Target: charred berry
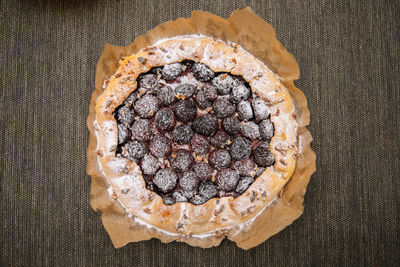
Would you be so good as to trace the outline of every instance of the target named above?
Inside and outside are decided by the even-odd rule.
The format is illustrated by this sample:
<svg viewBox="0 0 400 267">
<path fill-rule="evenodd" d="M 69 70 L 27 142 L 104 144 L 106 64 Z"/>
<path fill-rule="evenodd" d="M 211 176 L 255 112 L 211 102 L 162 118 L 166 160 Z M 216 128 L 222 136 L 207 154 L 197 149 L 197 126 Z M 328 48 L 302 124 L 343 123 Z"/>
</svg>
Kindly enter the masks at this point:
<svg viewBox="0 0 400 267">
<path fill-rule="evenodd" d="M 168 86 L 164 86 L 157 90 L 157 97 L 159 100 L 161 105 L 168 106 L 174 103 L 176 99 L 175 96 L 175 91 L 172 87 Z"/>
<path fill-rule="evenodd" d="M 150 124 L 148 120 L 146 119 L 137 119 L 132 126 L 132 137 L 137 140 L 142 141 L 146 141 L 150 140 L 151 133 L 150 128 Z"/>
<path fill-rule="evenodd" d="M 142 170 L 145 175 L 155 175 L 158 170 L 161 166 L 161 165 L 157 158 L 150 154 L 146 154 L 142 160 L 140 164 Z"/>
<path fill-rule="evenodd" d="M 215 134 L 218 129 L 218 120 L 214 115 L 210 114 L 206 114 L 204 115 L 199 117 L 195 119 L 192 125 L 192 129 L 197 133 L 207 136 L 211 136 L 211 135 Z"/>
<path fill-rule="evenodd" d="M 150 152 L 156 157 L 161 158 L 159 157 L 164 157 L 170 154 L 171 152 L 172 145 L 172 141 L 167 137 L 164 135 L 158 134 L 156 135 L 155 135 L 151 141 L 150 146 Z"/>
<path fill-rule="evenodd" d="M 185 100 L 178 102 L 175 107 L 175 113 L 176 117 L 179 121 L 186 122 L 192 121 L 196 116 L 197 114 L 197 109 L 196 105 L 193 101 L 189 100 Z"/>
<path fill-rule="evenodd" d="M 171 196 L 165 196 L 161 199 L 163 199 L 163 203 L 166 205 L 171 205 L 175 204 L 175 199 Z"/>
<path fill-rule="evenodd" d="M 203 161 L 196 163 L 192 168 L 195 173 L 200 180 L 208 180 L 212 175 L 212 169 L 210 166 L 210 165 Z"/>
<path fill-rule="evenodd" d="M 235 117 L 228 117 L 223 120 L 222 125 L 223 128 L 228 134 L 233 136 L 234 135 L 238 134 L 240 131 L 240 124 L 239 120 Z"/>
<path fill-rule="evenodd" d="M 231 102 L 237 104 L 241 102 L 242 101 L 247 100 L 250 96 L 251 93 L 249 88 L 247 87 L 243 84 L 238 84 L 232 89 L 231 96 Z"/>
<path fill-rule="evenodd" d="M 172 133 L 174 142 L 178 143 L 179 144 L 185 144 L 189 143 L 192 138 L 194 134 L 194 133 L 190 125 L 186 124 L 181 124 L 174 129 Z"/>
<path fill-rule="evenodd" d="M 238 173 L 234 170 L 227 168 L 219 171 L 216 176 L 216 183 L 219 189 L 226 191 L 230 191 L 234 189 L 237 185 L 240 177 Z"/>
<path fill-rule="evenodd" d="M 212 198 L 217 196 L 218 192 L 217 186 L 212 182 L 210 181 L 204 181 L 200 183 L 199 188 L 199 194 L 204 197 L 208 200 Z"/>
<path fill-rule="evenodd" d="M 241 101 L 237 106 L 237 110 L 239 117 L 239 119 L 243 121 L 244 120 L 250 120 L 252 119 L 254 115 L 253 114 L 253 110 L 251 105 L 249 101 Z"/>
<path fill-rule="evenodd" d="M 129 129 L 124 125 L 122 124 L 118 124 L 118 142 L 119 144 L 123 144 L 131 137 L 131 133 Z"/>
<path fill-rule="evenodd" d="M 229 150 L 231 157 L 235 160 L 242 160 L 250 157 L 252 149 L 250 140 L 247 139 L 243 137 L 238 137 L 234 139 L 231 145 Z"/>
<path fill-rule="evenodd" d="M 176 173 L 171 169 L 167 168 L 168 169 L 160 169 L 156 174 L 154 177 L 153 181 L 160 191 L 164 193 L 168 193 L 172 191 L 176 186 L 177 185 L 178 177 Z"/>
<path fill-rule="evenodd" d="M 194 63 L 192 67 L 192 70 L 194 75 L 198 80 L 203 81 L 207 81 L 211 80 L 214 76 L 214 72 L 209 68 L 205 65 L 201 63 Z"/>
<path fill-rule="evenodd" d="M 235 108 L 231 103 L 231 102 L 226 99 L 222 99 L 224 98 L 216 100 L 213 104 L 213 111 L 216 117 L 220 119 L 222 119 L 232 115 L 234 113 L 235 109 Z"/>
<path fill-rule="evenodd" d="M 263 139 L 268 141 L 273 137 L 274 133 L 274 126 L 272 122 L 270 120 L 266 119 L 267 120 L 263 120 L 259 125 L 260 134 L 262 138 Z"/>
<path fill-rule="evenodd" d="M 135 117 L 135 116 L 134 112 L 129 109 L 128 107 L 124 106 L 120 108 L 119 109 L 117 113 L 117 118 L 122 124 L 129 125 L 134 121 Z"/>
<path fill-rule="evenodd" d="M 210 143 L 218 148 L 222 148 L 228 145 L 229 139 L 229 137 L 225 131 L 221 130 L 215 134 L 215 135 L 210 138 Z"/>
<path fill-rule="evenodd" d="M 181 149 L 176 152 L 172 152 L 170 159 L 171 164 L 174 170 L 178 172 L 183 172 L 189 170 L 192 165 L 194 161 L 193 157 L 190 151 L 182 149 Z"/>
<path fill-rule="evenodd" d="M 128 142 L 124 147 L 122 154 L 123 156 L 128 158 L 132 160 L 139 160 L 144 157 L 145 153 L 146 155 L 147 150 L 144 144 L 141 142 L 134 140 L 135 141 Z"/>
<path fill-rule="evenodd" d="M 255 149 L 253 155 L 254 161 L 260 166 L 267 167 L 273 165 L 275 161 L 273 154 L 270 151 L 269 143 L 262 141 L 264 142 L 259 142 L 259 143 Z"/>
<path fill-rule="evenodd" d="M 197 187 L 199 182 L 198 178 L 195 173 L 196 172 L 190 171 L 188 171 L 183 174 L 179 181 L 179 185 L 182 190 L 187 191 L 194 191 Z"/>
<path fill-rule="evenodd" d="M 155 89 L 158 83 L 158 80 L 156 75 L 154 74 L 147 74 L 143 76 L 142 76 L 139 83 L 141 89 L 142 88 L 148 90 L 153 91 L 153 89 Z"/>
<path fill-rule="evenodd" d="M 196 103 L 200 109 L 205 109 L 211 106 L 212 104 L 212 102 L 207 99 L 206 96 L 205 92 L 203 90 L 199 90 L 196 95 L 194 99 Z"/>
<path fill-rule="evenodd" d="M 181 191 L 174 191 L 172 194 L 172 196 L 178 204 L 179 201 L 180 202 L 186 202 L 188 200 Z"/>
<path fill-rule="evenodd" d="M 191 203 L 195 205 L 201 205 L 207 202 L 209 200 L 205 197 L 200 195 L 194 195 L 190 200 Z"/>
<path fill-rule="evenodd" d="M 254 179 L 253 178 L 249 176 L 241 177 L 236 187 L 235 192 L 239 194 L 241 194 L 245 192 L 248 188 L 254 181 Z"/>
<path fill-rule="evenodd" d="M 226 95 L 230 93 L 232 89 L 235 85 L 236 84 L 234 79 L 228 74 L 220 74 L 220 75 L 216 77 L 212 80 L 212 84 L 216 87 L 218 94 L 222 95 Z"/>
<path fill-rule="evenodd" d="M 171 80 L 175 79 L 182 73 L 183 69 L 184 66 L 182 64 L 178 63 L 174 63 L 165 65 L 164 66 L 161 73 L 163 78 L 166 80 Z"/>
<path fill-rule="evenodd" d="M 209 162 L 212 167 L 217 169 L 221 169 L 225 168 L 229 166 L 231 162 L 231 157 L 227 149 L 220 149 L 212 152 L 209 157 Z"/>
<path fill-rule="evenodd" d="M 252 121 L 248 121 L 250 122 L 242 122 L 241 127 L 241 135 L 253 141 L 254 140 L 259 138 L 260 136 L 259 126 L 255 123 Z"/>
<path fill-rule="evenodd" d="M 157 98 L 155 96 L 147 94 L 147 95 L 142 96 L 139 100 L 137 100 L 134 106 L 135 111 L 137 112 L 140 117 L 145 118 L 150 118 L 158 111 L 159 107 L 159 102 Z"/>
<path fill-rule="evenodd" d="M 259 121 L 267 119 L 269 117 L 270 113 L 269 109 L 265 101 L 260 98 L 257 97 L 252 100 L 252 105 L 254 112 L 255 117 L 257 121 Z"/>
<path fill-rule="evenodd" d="M 198 154 L 204 154 L 208 152 L 210 148 L 210 145 L 207 139 L 203 136 L 199 134 L 195 134 L 192 138 L 190 142 L 190 146 L 193 151 Z"/>
<path fill-rule="evenodd" d="M 156 126 L 159 130 L 164 131 L 168 131 L 173 129 L 175 125 L 175 121 L 174 112 L 169 108 L 161 108 L 156 114 L 154 120 Z"/>
<path fill-rule="evenodd" d="M 254 174 L 254 172 L 257 166 L 253 161 L 252 159 L 243 159 L 245 160 L 237 161 L 233 164 L 233 168 L 238 172 L 240 176 L 253 176 Z"/>
<path fill-rule="evenodd" d="M 177 98 L 182 98 L 186 99 L 192 97 L 196 91 L 197 87 L 195 85 L 186 83 L 185 83 L 178 85 L 175 89 L 175 94 Z"/>
</svg>

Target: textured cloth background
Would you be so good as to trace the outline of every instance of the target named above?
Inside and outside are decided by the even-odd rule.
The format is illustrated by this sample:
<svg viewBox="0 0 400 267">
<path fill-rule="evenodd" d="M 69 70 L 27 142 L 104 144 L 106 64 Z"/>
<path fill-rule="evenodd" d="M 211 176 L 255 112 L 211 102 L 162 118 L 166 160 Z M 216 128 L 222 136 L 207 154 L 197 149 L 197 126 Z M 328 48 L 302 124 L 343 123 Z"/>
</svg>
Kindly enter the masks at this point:
<svg viewBox="0 0 400 267">
<path fill-rule="evenodd" d="M 398 1 L 308 1 L 274 0 L 260 1 L 218 0 L 198 1 L 194 0 L 46 1 L 4 1 L 0 2 L 0 54 L 0 123 L 0 167 L 1 189 L 0 215 L 1 266 L 170 266 L 186 265 L 223 266 L 394 266 L 400 264 L 399 205 L 400 105 L 400 6 Z M 89 204 L 90 177 L 85 172 L 88 132 L 86 125 L 89 102 L 94 85 L 96 63 L 106 43 L 125 46 L 142 34 L 164 21 L 190 16 L 192 10 L 201 9 L 227 18 L 234 9 L 249 6 L 276 29 L 278 38 L 297 59 L 301 70 L 301 78 L 295 83 L 307 96 L 312 117 L 309 128 L 314 138 L 312 145 L 317 155 L 317 172 L 313 175 L 307 191 L 304 215 L 290 226 L 261 245 L 248 251 L 243 251 L 226 239 L 219 247 L 208 249 L 194 248 L 182 243 L 163 244 L 156 240 L 133 243 L 119 249 L 114 249 L 101 223 L 99 214 L 93 211 Z"/>
</svg>

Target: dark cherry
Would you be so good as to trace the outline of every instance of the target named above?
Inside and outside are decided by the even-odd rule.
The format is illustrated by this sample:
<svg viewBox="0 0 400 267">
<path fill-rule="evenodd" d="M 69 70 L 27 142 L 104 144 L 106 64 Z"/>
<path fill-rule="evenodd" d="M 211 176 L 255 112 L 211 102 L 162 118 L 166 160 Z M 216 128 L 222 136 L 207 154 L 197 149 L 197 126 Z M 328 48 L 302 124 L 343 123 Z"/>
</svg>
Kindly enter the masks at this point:
<svg viewBox="0 0 400 267">
<path fill-rule="evenodd" d="M 164 193 L 168 193 L 172 191 L 176 186 L 177 185 L 178 177 L 176 173 L 171 169 L 167 168 L 168 169 L 160 169 L 156 174 L 154 177 L 153 181 L 154 183 L 160 191 Z"/>
<path fill-rule="evenodd" d="M 275 161 L 273 154 L 270 151 L 269 142 L 262 141 L 261 143 L 260 141 L 254 151 L 253 156 L 255 163 L 257 163 L 259 166 L 266 167 L 273 165 Z"/>
<path fill-rule="evenodd" d="M 251 120 L 254 116 L 252 107 L 250 102 L 248 101 L 241 101 L 237 106 L 237 110 L 239 117 L 239 119 L 243 121 L 244 120 Z"/>
<path fill-rule="evenodd" d="M 246 159 L 238 161 L 237 161 L 233 164 L 233 168 L 241 175 L 239 176 L 253 176 L 254 174 L 255 169 L 256 171 L 257 166 L 252 159 Z"/>
<path fill-rule="evenodd" d="M 249 88 L 243 84 L 239 84 L 234 87 L 233 87 L 230 97 L 231 95 L 231 102 L 237 104 L 244 100 L 247 100 L 250 96 L 251 92 Z"/>
<path fill-rule="evenodd" d="M 200 81 L 207 81 L 211 80 L 214 76 L 214 72 L 208 67 L 205 65 L 201 63 L 194 63 L 192 67 L 192 70 L 195 77 Z"/>
<path fill-rule="evenodd" d="M 228 117 L 223 120 L 222 125 L 223 129 L 230 135 L 233 136 L 239 133 L 240 131 L 240 121 L 235 117 Z"/>
<path fill-rule="evenodd" d="M 123 144 L 130 139 L 131 135 L 131 133 L 129 129 L 123 124 L 118 124 L 118 144 Z"/>
<path fill-rule="evenodd" d="M 138 115 L 143 118 L 150 118 L 158 111 L 159 107 L 159 103 L 158 99 L 154 96 L 149 94 L 146 94 L 136 101 L 134 108 Z"/>
<path fill-rule="evenodd" d="M 211 178 L 212 174 L 212 169 L 210 165 L 203 161 L 196 163 L 192 168 L 197 177 L 201 180 L 207 180 Z"/>
<path fill-rule="evenodd" d="M 185 66 L 180 63 L 174 63 L 165 65 L 164 66 L 161 72 L 162 76 L 165 80 L 173 80 L 177 78 L 182 72 L 184 67 Z"/>
<path fill-rule="evenodd" d="M 122 106 L 122 107 L 118 109 L 117 116 L 117 120 L 121 122 L 122 124 L 129 125 L 134 121 L 135 117 L 135 113 L 126 106 Z"/>
<path fill-rule="evenodd" d="M 233 140 L 229 150 L 231 157 L 235 160 L 242 160 L 250 157 L 252 149 L 251 142 L 247 139 L 243 137 L 238 137 Z"/>
<path fill-rule="evenodd" d="M 190 142 L 190 146 L 193 151 L 198 154 L 203 154 L 207 153 L 210 149 L 210 145 L 209 142 L 205 136 L 199 134 L 195 134 L 192 138 Z"/>
<path fill-rule="evenodd" d="M 174 142 L 178 143 L 179 144 L 185 144 L 189 143 L 192 138 L 194 134 L 194 133 L 190 125 L 186 124 L 181 124 L 174 129 L 172 133 Z"/>
<path fill-rule="evenodd" d="M 203 85 L 202 91 L 204 91 L 206 99 L 210 101 L 214 101 L 216 100 L 218 96 L 217 92 L 216 87 L 211 84 L 207 83 Z"/>
<path fill-rule="evenodd" d="M 219 189 L 226 191 L 230 191 L 234 189 L 237 185 L 240 177 L 237 171 L 233 170 L 229 168 L 226 168 L 219 171 L 218 172 L 216 176 L 216 183 Z"/>
<path fill-rule="evenodd" d="M 142 170 L 145 175 L 155 175 L 158 170 L 161 166 L 161 164 L 158 160 L 157 158 L 150 154 L 146 154 L 142 160 L 140 164 Z"/>
<path fill-rule="evenodd" d="M 215 134 L 218 129 L 218 119 L 213 115 L 208 113 L 195 119 L 192 125 L 192 129 L 197 133 L 207 136 L 211 136 L 211 135 Z"/>
<path fill-rule="evenodd" d="M 163 203 L 166 205 L 171 205 L 175 204 L 175 199 L 171 196 L 164 196 L 163 198 L 162 196 Z"/>
<path fill-rule="evenodd" d="M 196 105 L 193 101 L 189 100 L 184 100 L 178 102 L 175 107 L 175 113 L 176 117 L 179 121 L 186 122 L 192 121 L 196 117 L 197 113 L 197 109 Z"/>
<path fill-rule="evenodd" d="M 239 181 L 235 190 L 236 193 L 241 194 L 245 192 L 248 188 L 254 181 L 254 179 L 253 178 L 249 176 L 244 176 L 246 177 L 241 177 Z"/>
<path fill-rule="evenodd" d="M 184 172 L 190 169 L 194 161 L 193 157 L 190 151 L 182 149 L 181 149 L 176 152 L 173 152 L 170 157 L 170 161 L 173 169 L 178 172 Z"/>
<path fill-rule="evenodd" d="M 217 196 L 218 192 L 217 186 L 212 182 L 210 181 L 202 181 L 199 186 L 199 194 L 204 197 L 208 200 L 212 198 Z"/>
<path fill-rule="evenodd" d="M 157 93 L 157 97 L 161 105 L 168 106 L 174 103 L 176 99 L 175 96 L 175 90 L 171 87 L 167 85 L 158 89 Z"/>
<path fill-rule="evenodd" d="M 170 154 L 171 152 L 172 145 L 172 141 L 166 136 L 161 134 L 156 134 L 152 139 L 150 145 L 150 151 L 154 156 L 159 158 L 164 157 Z"/>
<path fill-rule="evenodd" d="M 154 121 L 157 128 L 162 131 L 168 131 L 173 129 L 175 125 L 175 119 L 174 112 L 169 108 L 161 108 L 156 114 L 154 118 Z"/>
<path fill-rule="evenodd" d="M 205 197 L 200 195 L 194 195 L 190 200 L 191 203 L 195 205 L 201 205 L 207 202 L 209 200 Z"/>
<path fill-rule="evenodd" d="M 186 202 L 188 200 L 185 196 L 183 192 L 179 191 L 174 191 L 172 194 L 172 196 L 178 204 L 178 202 Z"/>
<path fill-rule="evenodd" d="M 229 74 L 225 73 L 226 74 L 221 74 L 216 77 L 212 80 L 212 84 L 216 87 L 218 94 L 222 95 L 226 95 L 230 93 L 232 89 L 235 85 L 235 81 Z"/>
<path fill-rule="evenodd" d="M 210 143 L 214 146 L 218 148 L 223 148 L 227 146 L 230 138 L 226 132 L 222 130 L 221 130 L 216 133 L 216 134 L 211 137 L 210 138 Z"/>
<path fill-rule="evenodd" d="M 139 160 L 143 158 L 147 151 L 145 144 L 141 142 L 135 140 L 125 144 L 122 155 L 133 160 Z"/>
<path fill-rule="evenodd" d="M 182 190 L 192 192 L 190 191 L 194 191 L 197 188 L 199 181 L 194 171 L 186 171 L 181 177 L 179 181 L 179 185 Z"/>
<path fill-rule="evenodd" d="M 266 119 L 266 120 L 261 121 L 259 125 L 260 134 L 263 140 L 267 140 L 268 141 L 273 137 L 274 133 L 274 126 L 272 122 L 270 120 Z"/>
<path fill-rule="evenodd" d="M 209 156 L 209 162 L 212 167 L 216 169 L 221 169 L 225 168 L 229 166 L 231 162 L 231 157 L 229 152 L 225 149 L 220 149 L 212 152 Z"/>
<path fill-rule="evenodd" d="M 220 119 L 222 119 L 230 116 L 234 113 L 235 109 L 235 107 L 229 100 L 222 98 L 221 99 L 217 99 L 213 104 L 213 111 L 216 117 Z"/>
<path fill-rule="evenodd" d="M 250 122 L 242 122 L 241 127 L 241 135 L 253 141 L 254 140 L 259 138 L 260 136 L 259 126 L 255 123 L 252 121 L 248 121 Z"/>
<path fill-rule="evenodd" d="M 189 98 L 193 96 L 197 89 L 197 88 L 195 85 L 186 83 L 182 83 L 175 88 L 175 94 L 177 98 L 181 98 L 185 99 Z"/>
<path fill-rule="evenodd" d="M 269 117 L 270 113 L 269 109 L 265 101 L 260 98 L 257 97 L 252 100 L 252 105 L 254 112 L 255 117 L 257 121 L 259 121 L 267 119 Z"/>
<path fill-rule="evenodd" d="M 132 137 L 137 140 L 142 141 L 146 141 L 150 140 L 151 134 L 150 128 L 150 124 L 148 120 L 146 119 L 137 119 L 132 126 Z"/>
<path fill-rule="evenodd" d="M 143 76 L 142 76 L 139 83 L 140 87 L 141 88 L 152 91 L 157 86 L 158 82 L 157 75 L 153 74 L 147 74 Z"/>
<path fill-rule="evenodd" d="M 205 109 L 211 106 L 212 104 L 212 102 L 206 98 L 206 95 L 204 91 L 203 90 L 199 90 L 196 95 L 194 99 L 196 103 L 200 109 Z"/>
</svg>

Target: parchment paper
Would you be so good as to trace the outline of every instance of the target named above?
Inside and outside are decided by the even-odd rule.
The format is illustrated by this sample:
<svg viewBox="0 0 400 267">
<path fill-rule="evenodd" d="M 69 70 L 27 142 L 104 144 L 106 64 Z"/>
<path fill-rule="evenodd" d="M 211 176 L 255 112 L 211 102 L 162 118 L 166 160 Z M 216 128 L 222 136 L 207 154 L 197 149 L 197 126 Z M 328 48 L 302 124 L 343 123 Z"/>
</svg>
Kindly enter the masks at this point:
<svg viewBox="0 0 400 267">
<path fill-rule="evenodd" d="M 281 77 L 281 81 L 289 90 L 294 100 L 297 116 L 296 120 L 299 126 L 299 149 L 300 153 L 293 176 L 285 187 L 282 195 L 259 216 L 255 220 L 248 231 L 242 231 L 235 235 L 228 232 L 226 236 L 240 247 L 246 249 L 256 246 L 289 225 L 303 213 L 303 205 L 304 195 L 311 175 L 315 170 L 315 155 L 310 146 L 312 138 L 305 126 L 309 124 L 309 112 L 304 94 L 292 82 L 300 77 L 298 65 L 294 58 L 276 38 L 274 29 L 248 7 L 233 12 L 231 16 L 227 19 L 202 11 L 193 11 L 191 18 L 181 18 L 163 23 L 142 36 L 136 38 L 134 42 L 126 47 L 120 47 L 106 44 L 97 66 L 95 89 L 92 95 L 87 123 L 90 133 L 90 138 L 87 153 L 87 172 L 92 178 L 90 204 L 95 211 L 101 211 L 101 217 L 103 224 L 116 248 L 121 247 L 130 242 L 135 242 L 152 238 L 158 238 L 163 242 L 182 241 L 194 246 L 207 247 L 216 246 L 221 242 L 221 238 L 206 238 L 200 241 L 170 236 L 134 223 L 119 204 L 111 199 L 107 191 L 108 186 L 97 164 L 96 151 L 97 141 L 94 134 L 93 123 L 95 116 L 95 104 L 97 99 L 103 91 L 102 83 L 116 71 L 120 58 L 133 54 L 161 39 L 182 35 L 195 34 L 202 34 L 226 41 L 232 41 L 240 45 L 264 63 L 275 73 Z"/>
</svg>

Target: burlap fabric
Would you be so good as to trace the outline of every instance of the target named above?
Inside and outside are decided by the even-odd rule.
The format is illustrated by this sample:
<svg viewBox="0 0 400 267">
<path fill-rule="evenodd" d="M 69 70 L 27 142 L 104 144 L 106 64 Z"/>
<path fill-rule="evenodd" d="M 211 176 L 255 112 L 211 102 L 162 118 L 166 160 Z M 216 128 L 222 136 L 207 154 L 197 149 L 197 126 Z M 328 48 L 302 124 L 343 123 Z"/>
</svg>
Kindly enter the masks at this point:
<svg viewBox="0 0 400 267">
<path fill-rule="evenodd" d="M 0 4 L 0 73 L 1 77 L 0 98 L 0 222 L 1 266 L 279 266 L 397 266 L 400 262 L 399 212 L 400 179 L 400 4 L 395 1 L 319 1 L 315 3 L 300 1 L 175 1 L 138 0 L 134 1 L 20 1 L 2 0 Z M 307 95 L 311 117 L 310 130 L 314 139 L 312 146 L 317 155 L 317 172 L 312 176 L 305 199 L 305 210 L 302 217 L 284 230 L 261 245 L 248 251 L 241 250 L 229 241 L 224 241 L 218 248 L 206 249 L 194 248 L 182 243 L 163 244 L 156 240 L 133 243 L 118 250 L 114 249 L 101 223 L 100 218 L 89 206 L 90 177 L 85 173 L 88 136 L 86 121 L 90 97 L 93 90 L 96 64 L 105 44 L 128 45 L 137 36 L 168 20 L 189 16 L 192 10 L 201 9 L 227 18 L 235 9 L 248 6 L 276 29 L 277 37 L 296 58 L 301 70 L 301 78 L 295 83 Z"/>
</svg>

